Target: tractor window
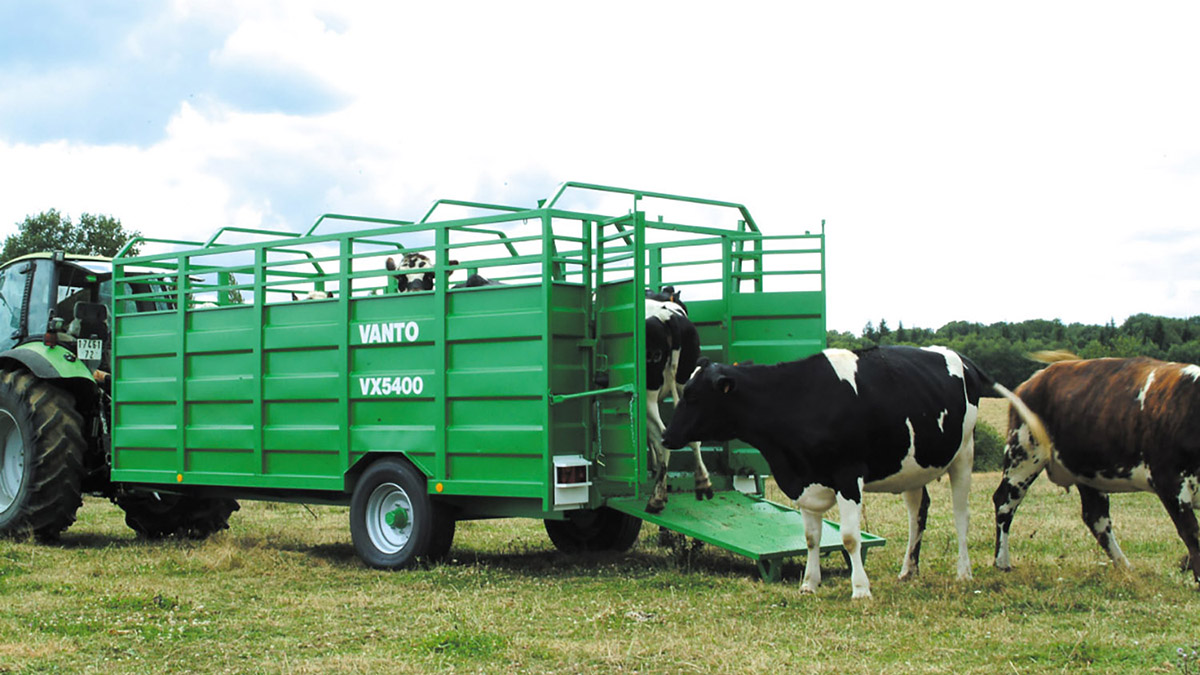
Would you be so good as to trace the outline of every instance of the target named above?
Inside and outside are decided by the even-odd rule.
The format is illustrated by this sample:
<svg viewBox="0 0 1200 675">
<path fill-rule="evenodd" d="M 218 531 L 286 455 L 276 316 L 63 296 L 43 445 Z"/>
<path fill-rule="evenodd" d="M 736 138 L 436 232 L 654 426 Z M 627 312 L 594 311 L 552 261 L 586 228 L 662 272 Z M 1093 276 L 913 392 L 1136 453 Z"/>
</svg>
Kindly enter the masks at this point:
<svg viewBox="0 0 1200 675">
<path fill-rule="evenodd" d="M 25 285 L 27 277 L 19 271 L 28 263 L 12 264 L 0 274 L 0 348 L 6 349 L 16 344 L 13 335 L 20 329 L 20 309 L 23 301 Z"/>
<path fill-rule="evenodd" d="M 80 302 L 91 302 L 95 300 L 93 290 L 96 285 L 95 281 L 88 282 L 89 277 L 93 278 L 93 273 L 86 269 L 69 264 L 62 264 L 59 268 L 59 275 L 57 293 L 55 300 L 55 315 L 62 318 L 68 326 L 75 318 L 75 305 Z"/>
</svg>

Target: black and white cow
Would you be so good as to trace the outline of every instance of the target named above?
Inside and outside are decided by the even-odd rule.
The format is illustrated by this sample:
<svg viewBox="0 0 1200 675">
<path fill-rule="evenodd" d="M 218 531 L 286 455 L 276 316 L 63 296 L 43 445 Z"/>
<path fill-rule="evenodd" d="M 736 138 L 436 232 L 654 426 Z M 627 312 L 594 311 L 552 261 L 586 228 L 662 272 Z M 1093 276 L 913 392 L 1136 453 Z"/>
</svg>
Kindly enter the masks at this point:
<svg viewBox="0 0 1200 675">
<path fill-rule="evenodd" d="M 333 297 L 332 292 L 320 291 L 311 291 L 299 296 L 296 292 L 291 292 L 291 297 L 292 301 L 309 300 L 316 300 L 329 299 Z"/>
<path fill-rule="evenodd" d="M 665 303 L 673 303 L 679 306 L 685 315 L 687 314 L 687 308 L 681 297 L 681 292 L 672 286 L 664 286 L 658 291 L 646 290 L 646 298 Z"/>
<path fill-rule="evenodd" d="M 958 541 L 958 579 L 972 578 L 967 543 L 969 485 L 974 453 L 973 434 L 980 397 L 987 385 L 1019 405 L 1019 400 L 962 355 L 941 347 L 916 348 L 895 346 L 855 352 L 832 348 L 806 359 L 772 365 L 733 366 L 702 361 L 684 388 L 682 400 L 662 440 L 671 449 L 692 441 L 742 439 L 762 452 L 780 489 L 797 503 L 802 512 L 808 549 L 802 592 L 814 592 L 820 583 L 819 550 L 823 514 L 837 502 L 840 511 L 842 540 L 851 562 L 852 598 L 870 597 L 869 581 L 862 564 L 860 523 L 863 491 L 902 493 L 909 513 L 909 537 L 899 578 L 916 575 L 929 502 L 926 484 L 949 471 Z"/>
<path fill-rule="evenodd" d="M 474 273 L 469 275 L 465 282 L 454 284 L 453 288 L 472 288 L 490 286 L 500 286 L 505 285 L 500 282 L 483 276 L 477 273 Z"/>
<path fill-rule="evenodd" d="M 667 500 L 667 479 L 669 452 L 662 444 L 662 435 L 665 428 L 659 409 L 660 402 L 670 395 L 678 408 L 681 397 L 680 391 L 700 357 L 700 337 L 681 303 L 657 298 L 662 297 L 659 293 L 647 292 L 646 302 L 647 430 L 655 474 L 655 489 L 645 509 L 651 513 L 661 512 Z M 697 499 L 712 498 L 713 490 L 708 472 L 702 460 L 699 441 L 692 444 L 694 458 L 695 495 Z"/>
<path fill-rule="evenodd" d="M 1053 364 L 1035 374 L 1015 390 L 1044 426 L 1048 436 L 1031 434 L 1028 421 L 1011 415 L 1003 477 L 993 497 L 996 513 L 996 568 L 1010 570 L 1009 531 L 1014 514 L 1033 482 L 1044 468 L 1052 482 L 1062 487 L 1077 486 L 1081 501 L 1083 520 L 1099 544 L 1118 567 L 1130 567 L 1113 534 L 1109 510 L 1109 492 L 1154 491 L 1169 514 L 1187 550 L 1182 566 L 1200 583 L 1200 535 L 1194 510 L 1200 507 L 1200 366 L 1144 358 L 1080 360 L 1065 353 L 1040 353 L 1034 357 Z"/>
<path fill-rule="evenodd" d="M 388 257 L 385 264 L 387 270 L 397 272 L 398 288 L 399 292 L 424 291 L 433 291 L 435 274 L 430 269 L 433 265 L 429 257 L 421 253 L 405 253 L 398 265 L 393 258 Z M 412 272 L 415 270 L 428 270 L 423 272 Z"/>
</svg>

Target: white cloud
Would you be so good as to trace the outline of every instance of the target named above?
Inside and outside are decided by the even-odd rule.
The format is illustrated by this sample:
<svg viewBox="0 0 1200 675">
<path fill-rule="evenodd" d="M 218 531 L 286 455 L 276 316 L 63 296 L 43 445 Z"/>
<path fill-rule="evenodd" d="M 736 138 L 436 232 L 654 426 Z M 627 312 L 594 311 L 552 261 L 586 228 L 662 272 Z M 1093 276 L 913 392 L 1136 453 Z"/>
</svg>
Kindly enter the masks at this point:
<svg viewBox="0 0 1200 675">
<path fill-rule="evenodd" d="M 128 52 L 153 54 L 153 36 L 196 24 L 217 37 L 198 46 L 211 70 L 308 79 L 345 96 L 337 107 L 317 112 L 244 107 L 215 87 L 175 101 L 160 139 L 143 147 L 69 141 L 34 144 L 0 134 L 0 228 L 46 208 L 111 213 L 147 233 L 210 232 L 223 225 L 305 227 L 322 210 L 414 219 L 437 196 L 530 204 L 560 180 L 582 180 L 744 202 L 767 232 L 815 230 L 828 218 L 829 326 L 858 331 L 867 320 L 935 327 L 954 319 L 985 321 L 1049 318 L 1099 323 L 1140 311 L 1200 315 L 1194 240 L 1147 241 L 1146 232 L 1197 232 L 1200 153 L 1200 91 L 1189 84 L 1200 47 L 1189 34 L 1197 11 L 1187 6 L 1140 8 L 1135 14 L 1088 4 L 1007 6 L 997 11 L 955 3 L 856 7 L 680 5 L 567 4 L 193 3 L 180 0 L 127 35 Z"/>
</svg>

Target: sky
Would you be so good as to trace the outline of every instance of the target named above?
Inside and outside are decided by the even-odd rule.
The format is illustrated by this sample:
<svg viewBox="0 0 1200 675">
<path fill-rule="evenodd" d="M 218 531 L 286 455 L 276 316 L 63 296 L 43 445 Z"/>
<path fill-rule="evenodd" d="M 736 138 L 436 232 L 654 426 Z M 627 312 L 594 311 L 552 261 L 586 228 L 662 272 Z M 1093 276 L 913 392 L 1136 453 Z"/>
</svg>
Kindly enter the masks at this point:
<svg viewBox="0 0 1200 675">
<path fill-rule="evenodd" d="M 817 231 L 825 219 L 828 327 L 858 333 L 868 321 L 936 328 L 955 319 L 985 323 L 1045 319 L 1101 324 L 1140 312 L 1179 317 L 1200 316 L 1200 7 L 1193 3 L 1031 2 L 864 2 L 860 3 L 572 2 L 142 1 L 0 0 L 0 236 L 11 235 L 26 216 L 48 210 L 111 215 L 148 236 L 204 238 L 224 225 L 304 230 L 325 211 L 416 220 L 437 197 L 533 206 L 564 181 L 581 181 L 743 203 L 767 235 Z"/>
</svg>

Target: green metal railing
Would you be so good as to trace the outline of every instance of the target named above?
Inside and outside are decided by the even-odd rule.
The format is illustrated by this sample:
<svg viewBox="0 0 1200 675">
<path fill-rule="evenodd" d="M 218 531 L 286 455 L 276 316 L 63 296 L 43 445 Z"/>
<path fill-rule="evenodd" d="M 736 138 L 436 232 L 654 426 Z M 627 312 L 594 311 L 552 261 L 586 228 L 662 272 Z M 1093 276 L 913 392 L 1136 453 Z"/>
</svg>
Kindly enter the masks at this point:
<svg viewBox="0 0 1200 675">
<path fill-rule="evenodd" d="M 568 447 L 603 465 L 603 481 L 626 496 L 641 496 L 646 472 L 644 333 L 644 292 L 667 284 L 686 289 L 710 354 L 723 358 L 737 349 L 787 350 L 772 327 L 763 336 L 737 326 L 772 326 L 773 316 L 753 297 L 807 278 L 818 280 L 807 309 L 778 308 L 780 315 L 815 315 L 811 340 L 824 338 L 824 234 L 763 236 L 744 205 L 568 181 L 535 210 L 456 200 L 439 200 L 416 222 L 325 213 L 303 235 L 229 226 L 202 242 L 142 238 L 131 242 L 183 247 L 174 251 L 127 256 L 128 245 L 114 262 L 116 322 L 137 336 L 116 341 L 117 386 L 134 398 L 117 399 L 131 417 L 160 415 L 159 422 L 116 434 L 116 478 L 133 481 L 343 491 L 366 439 L 428 438 L 428 451 L 406 451 L 447 496 L 532 498 L 545 509 L 553 456 Z M 369 395 L 357 373 L 387 373 L 386 353 L 422 377 L 422 393 L 392 408 Z M 725 228 L 647 219 L 637 203 L 646 197 L 736 211 L 736 222 Z M 431 293 L 400 293 L 383 261 L 401 252 L 428 255 L 435 280 Z M 560 198 L 571 189 L 632 196 L 634 210 L 608 215 L 559 209 Z M 379 323 L 414 324 L 417 344 L 368 344 L 362 329 Z M 443 221 L 432 220 L 440 206 L 467 207 L 488 213 Z M 171 448 L 170 462 L 147 459 L 122 464 L 122 456 L 153 457 L 148 447 Z M 771 266 L 785 256 L 811 256 L 814 263 L 805 267 Z M 458 288 L 474 272 L 500 285 Z M 350 231 L 317 231 L 333 220 L 354 224 Z M 165 374 L 126 377 L 120 364 Z M 297 304 L 309 291 L 325 291 L 330 297 Z M 206 448 L 203 443 L 236 444 L 231 438 L 247 439 L 235 448 Z M 253 235 L 254 241 L 224 242 L 228 234 Z M 207 362 L 223 374 L 207 376 L 198 364 Z M 304 445 L 327 437 L 327 452 Z M 155 303 L 156 312 L 135 311 L 140 303 Z M 473 438 L 496 447 L 472 450 Z M 218 459 L 241 469 L 215 470 Z M 496 467 L 480 474 L 470 462 Z M 599 375 L 612 376 L 610 385 L 597 384 Z M 508 377 L 517 393 L 503 393 Z M 292 370 L 271 371 L 277 361 Z"/>
</svg>

